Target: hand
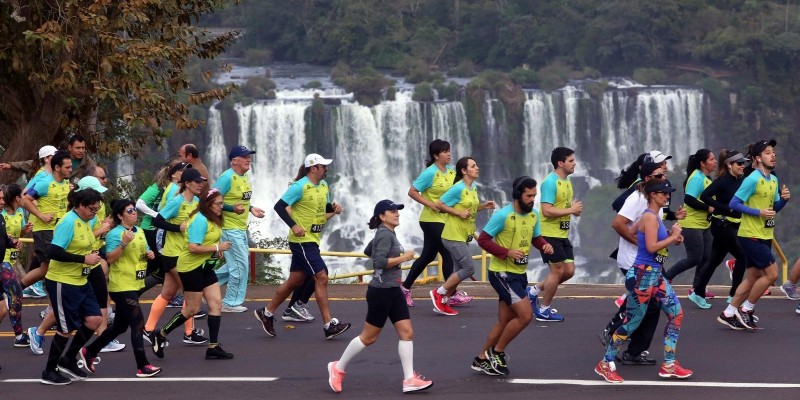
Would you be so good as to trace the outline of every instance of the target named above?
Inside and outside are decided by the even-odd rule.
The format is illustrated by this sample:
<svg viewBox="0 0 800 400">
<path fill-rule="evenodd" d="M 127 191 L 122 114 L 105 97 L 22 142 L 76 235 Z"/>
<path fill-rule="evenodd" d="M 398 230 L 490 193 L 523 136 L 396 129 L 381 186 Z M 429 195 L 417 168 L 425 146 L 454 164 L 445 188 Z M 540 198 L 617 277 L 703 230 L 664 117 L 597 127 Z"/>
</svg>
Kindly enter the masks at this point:
<svg viewBox="0 0 800 400">
<path fill-rule="evenodd" d="M 46 223 L 49 223 L 54 220 L 54 215 L 50 214 L 43 214 L 42 218 L 39 218 Z"/>
<path fill-rule="evenodd" d="M 681 236 L 682 229 L 679 223 L 675 223 L 672 227 L 670 234 L 672 237 L 677 239 L 677 238 Z"/>
<path fill-rule="evenodd" d="M 184 221 L 180 226 L 180 230 L 181 232 L 185 232 L 187 228 L 188 224 L 188 221 Z"/>
<path fill-rule="evenodd" d="M 334 214 L 338 215 L 342 213 L 343 211 L 343 207 L 339 204 L 334 202 L 333 204 L 332 202 L 332 206 L 334 210 Z"/>
<path fill-rule="evenodd" d="M 256 207 L 251 207 L 250 212 L 257 218 L 263 218 L 265 215 L 265 213 L 263 209 Z"/>
<path fill-rule="evenodd" d="M 25 226 L 23 228 L 21 232 L 23 235 L 31 232 L 33 227 L 33 226 L 32 222 L 27 222 Z"/>
<path fill-rule="evenodd" d="M 0 170 L 11 170 L 12 166 L 8 163 L 0 163 Z"/>
<path fill-rule="evenodd" d="M 90 253 L 84 257 L 84 264 L 89 265 L 95 265 L 99 264 L 101 259 L 102 259 L 98 253 Z"/>
<path fill-rule="evenodd" d="M 153 260 L 155 258 L 155 254 L 152 250 L 148 250 L 145 255 L 147 260 Z"/>
<path fill-rule="evenodd" d="M 542 251 L 546 254 L 553 254 L 554 252 L 554 250 L 551 244 L 550 245 L 549 243 L 544 245 Z"/>
<path fill-rule="evenodd" d="M 294 225 L 291 229 L 294 235 L 298 237 L 304 237 L 305 235 L 305 230 L 299 225 Z"/>
<path fill-rule="evenodd" d="M 788 187 L 784 184 L 781 189 L 780 195 L 781 199 L 785 200 L 785 201 L 790 199 L 791 196 Z"/>
<path fill-rule="evenodd" d="M 681 235 L 675 239 L 674 243 L 678 245 L 682 244 L 684 240 L 684 237 Z"/>
<path fill-rule="evenodd" d="M 524 254 L 521 250 L 515 249 L 512 249 L 508 250 L 507 255 L 506 257 L 514 260 L 518 260 L 522 258 Z"/>
<path fill-rule="evenodd" d="M 581 215 L 582 211 L 582 202 L 578 200 L 573 200 L 571 210 L 572 215 L 579 216 Z"/>
<path fill-rule="evenodd" d="M 494 209 L 496 208 L 496 204 L 495 201 L 488 201 L 484 203 L 483 203 L 481 208 L 484 209 Z"/>
<path fill-rule="evenodd" d="M 23 246 L 23 243 L 21 241 L 17 240 L 18 241 L 14 241 L 14 246 L 17 250 L 21 250 Z"/>
<path fill-rule="evenodd" d="M 101 224 L 101 227 L 100 227 L 103 232 L 109 232 L 114 223 L 112 218 L 109 216 L 110 217 L 105 218 Z"/>
<path fill-rule="evenodd" d="M 434 211 L 439 212 L 441 211 L 435 202 L 430 202 L 430 204 L 426 206 L 428 207 Z"/>
<path fill-rule="evenodd" d="M 239 215 L 243 214 L 245 212 L 245 208 L 244 207 L 241 203 L 238 203 L 234 205 L 233 208 L 234 213 L 238 214 Z"/>
<path fill-rule="evenodd" d="M 764 209 L 760 210 L 759 215 L 763 218 L 773 218 L 776 214 L 776 212 L 771 208 L 766 208 L 768 209 Z"/>
<path fill-rule="evenodd" d="M 686 218 L 687 212 L 685 208 L 684 208 L 682 204 L 675 213 L 675 218 L 678 220 L 682 220 Z"/>
<path fill-rule="evenodd" d="M 716 210 L 715 209 L 713 206 L 709 206 L 708 208 L 708 212 L 711 213 L 712 213 Z"/>
<path fill-rule="evenodd" d="M 132 231 L 126 230 L 125 231 L 122 236 L 122 243 L 127 246 L 128 244 L 134 240 L 135 236 L 135 235 Z"/>
<path fill-rule="evenodd" d="M 415 252 L 412 250 L 407 250 L 403 255 L 405 261 L 409 261 L 413 259 L 415 255 Z"/>
<path fill-rule="evenodd" d="M 471 215 L 471 214 L 470 210 L 466 209 L 464 210 L 459 211 L 461 212 L 457 212 L 457 214 L 460 218 L 464 219 L 468 219 Z"/>
<path fill-rule="evenodd" d="M 231 242 L 227 241 L 223 241 L 225 242 L 220 242 L 218 246 L 220 251 L 225 251 L 229 250 L 231 246 Z"/>
</svg>

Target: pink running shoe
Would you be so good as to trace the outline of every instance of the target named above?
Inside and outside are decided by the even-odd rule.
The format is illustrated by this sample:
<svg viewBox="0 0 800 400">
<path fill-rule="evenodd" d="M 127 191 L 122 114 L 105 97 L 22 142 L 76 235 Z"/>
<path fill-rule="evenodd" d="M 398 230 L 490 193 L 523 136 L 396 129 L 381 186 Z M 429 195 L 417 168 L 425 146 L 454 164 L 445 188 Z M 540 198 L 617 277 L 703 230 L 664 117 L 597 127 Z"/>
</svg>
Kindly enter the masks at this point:
<svg viewBox="0 0 800 400">
<path fill-rule="evenodd" d="M 403 294 L 408 307 L 412 307 L 414 306 L 414 302 L 412 298 L 411 291 L 412 290 L 404 288 L 402 285 L 400 287 Z"/>
<path fill-rule="evenodd" d="M 659 371 L 659 376 L 665 378 L 670 378 L 685 379 L 689 377 L 693 374 L 693 371 L 685 368 L 680 365 L 677 361 L 669 364 L 663 362 Z"/>
<path fill-rule="evenodd" d="M 467 293 L 463 291 L 456 291 L 449 299 L 448 304 L 451 306 L 460 306 L 465 304 L 471 301 L 473 297 L 467 295 Z"/>
<path fill-rule="evenodd" d="M 617 298 L 614 302 L 615 304 L 618 308 L 621 307 L 626 300 L 627 296 L 627 293 L 623 293 L 622 295 Z"/>
<path fill-rule="evenodd" d="M 342 382 L 346 373 L 342 371 L 337 368 L 337 361 L 329 362 L 327 366 L 329 374 L 329 386 L 333 391 L 338 393 L 342 391 Z"/>
<path fill-rule="evenodd" d="M 412 378 L 403 380 L 403 392 L 405 393 L 425 390 L 431 387 L 434 383 L 430 380 L 426 380 L 426 378 L 414 371 L 414 375 Z"/>
<path fill-rule="evenodd" d="M 733 274 L 735 263 L 735 259 L 730 259 L 724 262 L 729 271 L 730 278 L 732 281 L 733 277 Z"/>
</svg>

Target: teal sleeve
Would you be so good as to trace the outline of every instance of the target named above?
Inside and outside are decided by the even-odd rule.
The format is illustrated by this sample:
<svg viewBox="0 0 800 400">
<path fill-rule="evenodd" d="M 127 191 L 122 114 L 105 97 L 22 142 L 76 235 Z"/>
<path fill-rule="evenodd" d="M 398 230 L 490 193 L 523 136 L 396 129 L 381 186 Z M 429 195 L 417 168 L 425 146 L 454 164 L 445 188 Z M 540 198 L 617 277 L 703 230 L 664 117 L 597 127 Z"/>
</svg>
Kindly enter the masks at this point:
<svg viewBox="0 0 800 400">
<path fill-rule="evenodd" d="M 449 189 L 441 196 L 439 200 L 444 204 L 450 207 L 453 207 L 461 201 L 462 193 L 465 188 L 463 181 L 459 181 L 459 182 Z"/>
<path fill-rule="evenodd" d="M 704 183 L 706 178 L 702 173 L 696 171 L 692 176 L 687 183 L 685 190 L 685 194 L 694 197 L 695 199 L 699 199 L 705 187 Z"/>
<path fill-rule="evenodd" d="M 58 246 L 66 250 L 74 235 L 74 229 L 76 217 L 74 213 L 69 214 L 58 223 L 55 228 L 51 244 Z"/>
<path fill-rule="evenodd" d="M 231 188 L 231 175 L 229 170 L 224 173 L 219 177 L 215 183 L 214 188 L 217 188 L 223 196 L 229 192 Z"/>
<path fill-rule="evenodd" d="M 509 205 L 496 212 L 495 212 L 485 226 L 484 225 L 483 231 L 493 237 L 496 237 L 503 230 L 505 225 L 505 221 L 509 214 L 513 211 L 513 207 Z"/>
<path fill-rule="evenodd" d="M 431 187 L 433 183 L 433 179 L 435 175 L 435 170 L 430 167 L 437 168 L 433 165 L 425 169 L 415 180 L 412 185 L 415 189 L 421 193 Z"/>
<path fill-rule="evenodd" d="M 188 243 L 192 243 L 200 245 L 203 243 L 208 227 L 208 223 L 206 218 L 202 214 L 198 214 L 194 221 L 189 225 L 187 229 L 188 235 Z"/>
<path fill-rule="evenodd" d="M 758 176 L 754 174 L 760 173 L 758 171 L 754 171 L 754 172 L 743 180 L 741 185 L 736 192 L 734 196 L 745 202 L 750 198 L 755 191 L 756 185 L 758 180 Z"/>
<path fill-rule="evenodd" d="M 542 182 L 540 194 L 541 198 L 540 203 L 555 204 L 556 194 L 557 190 L 556 179 L 552 179 L 557 175 L 551 174 Z"/>
<path fill-rule="evenodd" d="M 536 223 L 533 232 L 533 238 L 535 238 L 541 236 L 541 224 L 540 226 L 541 217 L 540 213 L 538 209 L 535 208 L 531 211 L 536 214 Z"/>
<path fill-rule="evenodd" d="M 122 244 L 121 237 L 124 229 L 125 228 L 121 226 L 117 226 L 109 232 L 106 236 L 105 243 L 106 243 L 105 248 L 106 253 L 110 253 Z"/>
<path fill-rule="evenodd" d="M 177 196 L 170 199 L 165 205 L 158 213 L 166 220 L 170 220 L 178 215 L 180 207 L 184 200 L 183 196 Z"/>
<path fill-rule="evenodd" d="M 291 206 L 292 205 L 302 199 L 303 189 L 303 185 L 299 181 L 292 184 L 287 190 L 281 198 L 284 202 Z"/>
</svg>

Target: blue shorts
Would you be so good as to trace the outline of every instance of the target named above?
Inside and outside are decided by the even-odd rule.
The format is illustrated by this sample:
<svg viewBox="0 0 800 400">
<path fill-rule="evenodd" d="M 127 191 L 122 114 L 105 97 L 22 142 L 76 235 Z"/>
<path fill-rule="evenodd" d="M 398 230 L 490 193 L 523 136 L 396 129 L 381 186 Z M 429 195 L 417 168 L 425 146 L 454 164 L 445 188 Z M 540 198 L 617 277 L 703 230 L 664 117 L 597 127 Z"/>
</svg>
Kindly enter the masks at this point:
<svg viewBox="0 0 800 400">
<path fill-rule="evenodd" d="M 327 267 L 320 255 L 319 245 L 315 243 L 306 242 L 304 243 L 288 243 L 292 254 L 290 272 L 295 271 L 302 271 L 308 276 L 313 276 L 322 271 L 327 271 Z"/>
<path fill-rule="evenodd" d="M 499 300 L 504 302 L 508 305 L 514 304 L 524 299 L 527 300 L 527 294 L 526 290 L 528 283 L 526 274 L 518 274 L 507 272 L 501 272 L 489 271 L 488 276 L 489 282 L 494 289 L 498 294 Z"/>
<path fill-rule="evenodd" d="M 760 269 L 766 269 L 771 265 L 777 263 L 771 251 L 772 240 L 739 237 L 737 238 L 745 256 L 745 266 Z"/>
<path fill-rule="evenodd" d="M 57 330 L 62 333 L 67 334 L 83 325 L 84 318 L 90 316 L 102 316 L 100 308 L 93 290 L 89 283 L 79 286 L 49 280 L 45 280 L 45 286 L 55 314 Z"/>
</svg>

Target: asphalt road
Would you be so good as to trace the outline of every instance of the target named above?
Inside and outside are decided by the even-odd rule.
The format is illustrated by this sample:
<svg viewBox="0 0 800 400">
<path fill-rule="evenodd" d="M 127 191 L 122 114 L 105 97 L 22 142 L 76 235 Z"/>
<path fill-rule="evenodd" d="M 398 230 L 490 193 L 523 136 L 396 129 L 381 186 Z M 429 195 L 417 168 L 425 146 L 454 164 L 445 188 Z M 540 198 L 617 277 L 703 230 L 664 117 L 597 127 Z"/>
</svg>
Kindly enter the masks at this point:
<svg viewBox="0 0 800 400">
<path fill-rule="evenodd" d="M 450 317 L 434 314 L 423 289 L 416 290 L 417 306 L 412 309 L 412 321 L 415 331 L 415 369 L 435 382 L 430 390 L 415 395 L 426 398 L 483 399 L 494 397 L 580 399 L 592 398 L 637 399 L 650 395 L 657 398 L 750 399 L 786 399 L 796 397 L 798 382 L 795 364 L 800 348 L 796 340 L 800 319 L 795 313 L 796 303 L 773 295 L 760 301 L 756 309 L 762 331 L 735 332 L 714 321 L 726 301 L 722 298 L 711 301 L 715 308 L 701 311 L 682 297 L 685 315 L 677 351 L 679 362 L 696 373 L 687 381 L 663 380 L 657 376 L 658 366 L 620 366 L 619 372 L 627 381 L 621 385 L 607 384 L 592 369 L 605 352 L 596 337 L 614 310 L 611 293 L 620 293 L 619 287 L 572 287 L 553 304 L 567 319 L 561 323 L 533 322 L 507 350 L 510 375 L 501 379 L 475 372 L 468 368 L 496 317 L 496 301 L 489 298 L 490 291 L 480 283 L 470 290 L 482 297 L 459 309 L 460 316 Z M 181 344 L 179 332 L 173 332 L 164 360 L 149 353 L 150 362 L 165 369 L 157 378 L 135 378 L 135 365 L 131 350 L 101 354 L 102 360 L 91 379 L 59 388 L 37 383 L 46 357 L 33 355 L 28 349 L 13 349 L 8 322 L 3 321 L 0 336 L 0 381 L 2 397 L 31 399 L 95 397 L 119 400 L 160 398 L 253 399 L 275 398 L 286 399 L 335 397 L 327 385 L 326 363 L 339 357 L 349 341 L 360 332 L 367 306 L 363 300 L 364 286 L 348 285 L 331 291 L 339 299 L 331 302 L 334 316 L 355 326 L 335 340 L 325 341 L 321 323 L 278 323 L 278 337 L 267 338 L 251 311 L 271 295 L 272 288 L 251 289 L 246 305 L 252 310 L 241 314 L 223 314 L 220 343 L 236 356 L 234 360 L 204 361 L 204 346 L 195 347 Z M 341 398 L 392 398 L 402 396 L 402 371 L 397 354 L 397 335 L 388 323 L 378 343 L 365 350 L 349 365 Z M 660 361 L 663 348 L 659 332 L 650 350 Z M 30 304 L 25 307 L 28 325 L 41 306 Z M 128 333 L 119 339 L 130 344 Z M 309 309 L 319 317 L 314 303 Z M 163 323 L 175 308 L 167 311 Z M 198 326 L 207 328 L 201 319 Z"/>
</svg>

